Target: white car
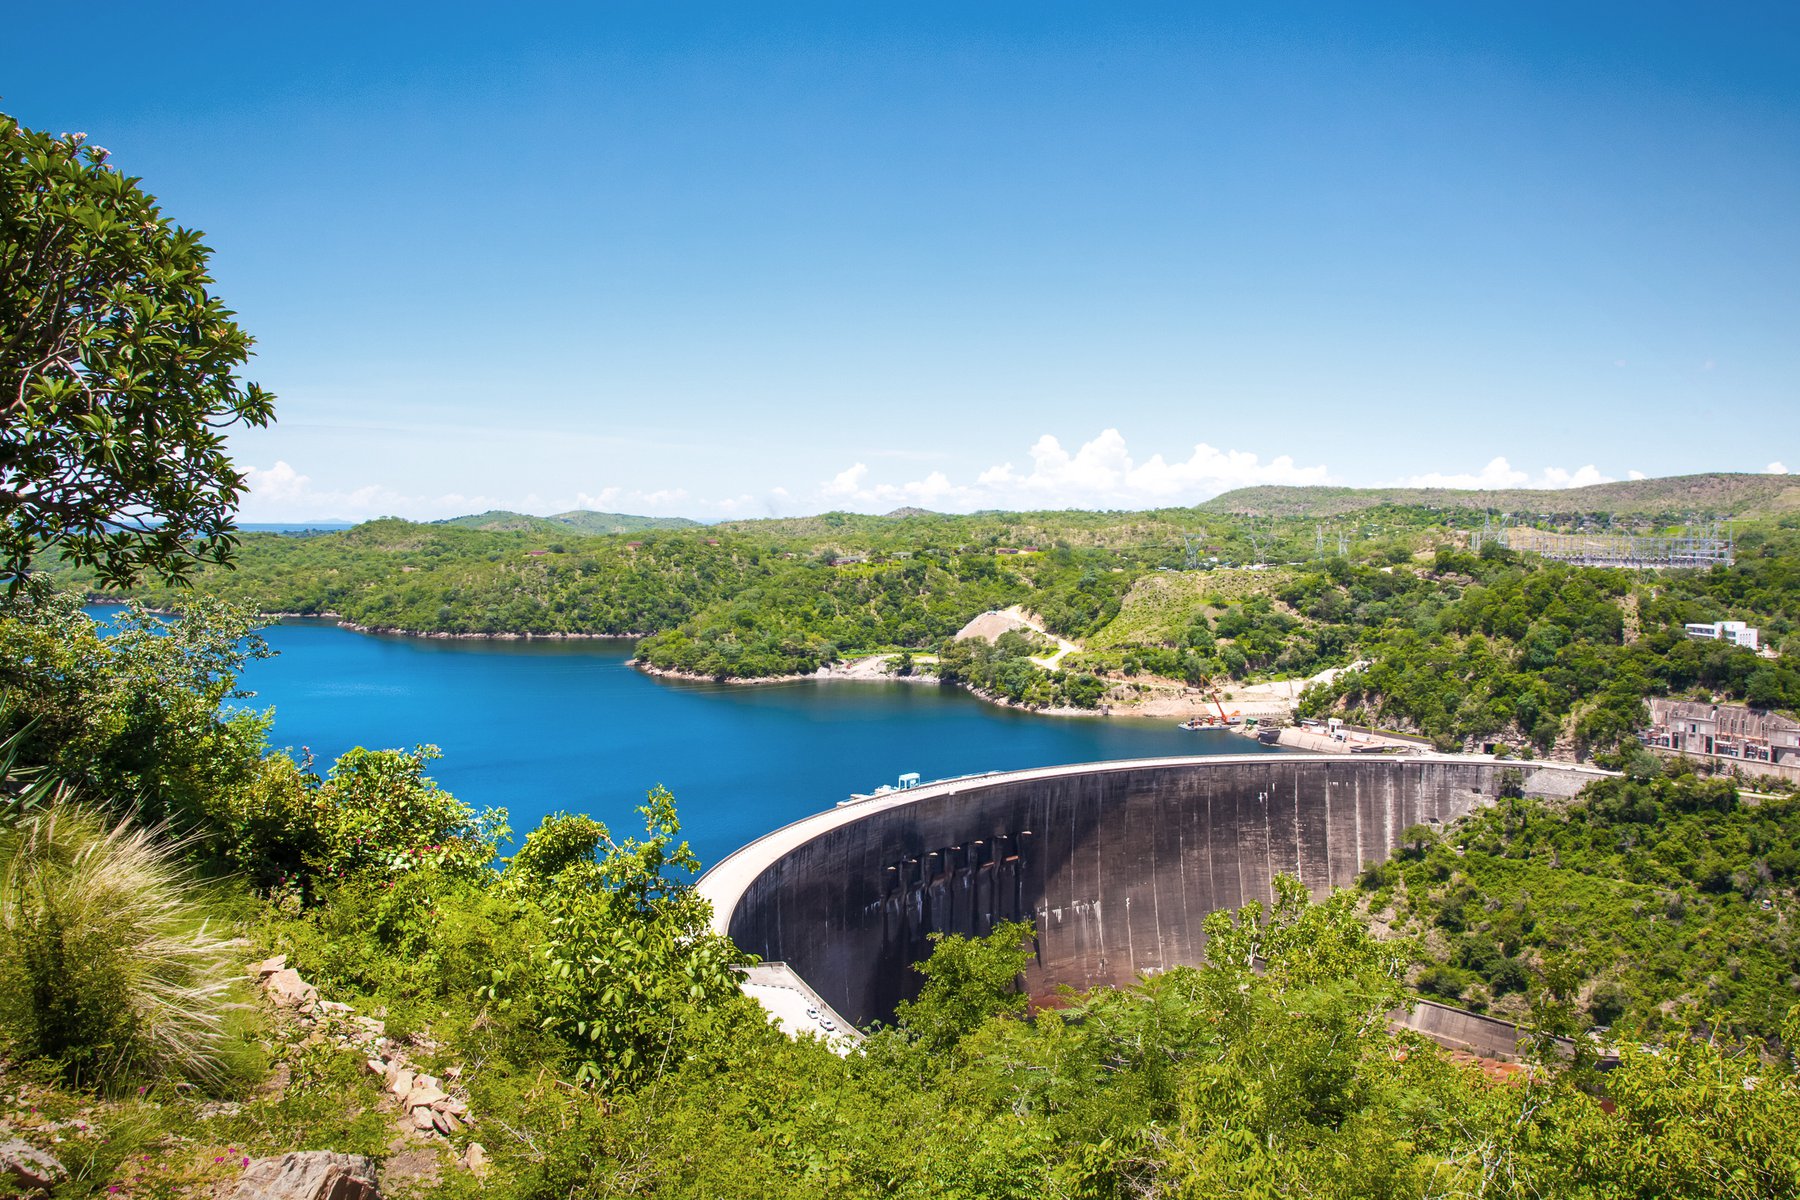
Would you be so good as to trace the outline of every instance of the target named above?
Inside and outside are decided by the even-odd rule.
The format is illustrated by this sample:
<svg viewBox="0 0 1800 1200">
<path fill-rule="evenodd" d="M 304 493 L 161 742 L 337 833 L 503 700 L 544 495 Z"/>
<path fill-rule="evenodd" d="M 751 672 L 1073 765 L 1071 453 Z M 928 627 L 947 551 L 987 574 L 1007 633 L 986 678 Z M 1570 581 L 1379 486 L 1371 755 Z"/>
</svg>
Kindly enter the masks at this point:
<svg viewBox="0 0 1800 1200">
<path fill-rule="evenodd" d="M 835 1022 L 829 1018 L 823 1018 L 820 1023 L 822 1028 L 827 1032 L 834 1032 L 837 1027 Z"/>
<path fill-rule="evenodd" d="M 806 1009 L 806 1014 L 809 1019 L 816 1019 L 820 1016 L 819 1009 L 814 1005 L 808 1005 Z"/>
</svg>

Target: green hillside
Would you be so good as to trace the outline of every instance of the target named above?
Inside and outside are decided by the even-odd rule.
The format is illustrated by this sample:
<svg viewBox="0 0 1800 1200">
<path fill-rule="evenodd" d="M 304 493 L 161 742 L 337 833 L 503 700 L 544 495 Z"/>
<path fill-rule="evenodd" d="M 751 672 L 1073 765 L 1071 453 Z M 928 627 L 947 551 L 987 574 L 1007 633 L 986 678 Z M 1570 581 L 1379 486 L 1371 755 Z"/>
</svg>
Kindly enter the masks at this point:
<svg viewBox="0 0 1800 1200">
<path fill-rule="evenodd" d="M 687 518 L 673 517 L 653 517 L 586 510 L 575 510 L 544 517 L 504 510 L 490 510 L 486 512 L 439 520 L 434 524 L 496 532 L 573 533 L 589 535 L 611 535 L 656 530 L 696 528 L 702 523 Z"/>
<path fill-rule="evenodd" d="M 678 517 L 653 517 L 586 510 L 575 510 L 549 516 L 547 520 L 561 527 L 589 534 L 619 534 L 645 531 L 698 528 L 702 523 L 688 518 Z"/>
<path fill-rule="evenodd" d="M 1598 484 L 1580 488 L 1477 490 L 1438 488 L 1357 488 L 1314 486 L 1264 486 L 1236 489 L 1204 503 L 1198 509 L 1209 513 L 1284 517 L 1329 518 L 1383 506 L 1417 506 L 1439 509 L 1491 510 L 1519 514 L 1609 514 L 1613 516 L 1746 518 L 1772 516 L 1800 510 L 1800 477 L 1781 475 L 1735 473 L 1708 473 Z"/>
</svg>

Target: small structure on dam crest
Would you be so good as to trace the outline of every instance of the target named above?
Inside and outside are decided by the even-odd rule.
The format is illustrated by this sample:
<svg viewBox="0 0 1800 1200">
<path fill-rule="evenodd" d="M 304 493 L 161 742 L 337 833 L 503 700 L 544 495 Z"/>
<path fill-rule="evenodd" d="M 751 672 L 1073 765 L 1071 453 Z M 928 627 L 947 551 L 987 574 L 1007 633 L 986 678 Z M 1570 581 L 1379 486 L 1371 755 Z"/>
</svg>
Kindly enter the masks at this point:
<svg viewBox="0 0 1800 1200">
<path fill-rule="evenodd" d="M 1140 975 L 1201 961 L 1206 914 L 1271 896 L 1271 879 L 1293 873 L 1317 894 L 1352 882 L 1366 863 L 1386 859 L 1412 825 L 1442 826 L 1493 800 L 1505 782 L 1519 777 L 1519 764 L 1484 757 L 1427 755 L 1385 759 L 1261 754 L 1139 760 L 1039 769 L 934 783 L 815 815 L 754 841 L 707 872 L 698 887 L 713 904 L 715 928 L 764 960 L 784 962 L 839 1014 L 858 1025 L 892 1018 L 896 1004 L 916 994 L 920 979 L 910 966 L 928 955 L 932 932 L 984 936 L 998 920 L 1029 919 L 1039 932 L 1026 983 L 1035 998 L 1066 984 L 1079 988 L 1129 983 Z M 1595 779 L 1599 771 L 1538 767 Z"/>
</svg>

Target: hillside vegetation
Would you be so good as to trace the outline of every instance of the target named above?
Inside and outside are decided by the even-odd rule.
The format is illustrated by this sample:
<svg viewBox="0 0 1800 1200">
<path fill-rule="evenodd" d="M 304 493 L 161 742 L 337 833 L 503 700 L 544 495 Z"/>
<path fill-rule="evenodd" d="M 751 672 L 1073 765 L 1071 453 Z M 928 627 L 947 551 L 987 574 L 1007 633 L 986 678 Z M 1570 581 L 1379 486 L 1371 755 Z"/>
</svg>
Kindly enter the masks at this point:
<svg viewBox="0 0 1800 1200">
<path fill-rule="evenodd" d="M 1565 565 L 1474 541 L 1484 514 L 1387 507 L 1363 513 L 1353 537 L 1327 537 L 1320 523 L 1157 512 L 866 516 L 846 514 L 612 535 L 487 530 L 386 520 L 306 538 L 246 534 L 237 570 L 203 570 L 199 589 L 257 611 L 334 615 L 361 627 L 472 636 L 509 634 L 640 636 L 639 659 L 654 668 L 722 679 L 807 674 L 836 661 L 871 654 L 938 656 L 940 676 L 1017 703 L 1092 708 L 1202 684 L 1298 677 L 1363 662 L 1305 698 L 1305 709 L 1423 734 L 1446 748 L 1502 742 L 1523 753 L 1608 751 L 1640 724 L 1646 694 L 1717 695 L 1780 708 L 1800 708 L 1794 637 L 1800 612 L 1800 515 L 1740 526 L 1736 568 L 1639 573 Z M 1018 604 L 1037 613 L 1049 631 L 1083 647 L 1046 671 L 1023 645 L 994 654 L 949 641 L 975 615 Z M 1687 640 L 1684 622 L 1747 619 L 1789 657 L 1772 660 L 1727 645 Z M 159 606 L 178 601 L 174 589 L 140 592 Z"/>
<path fill-rule="evenodd" d="M 303 1147 L 389 1159 L 389 1195 L 545 1200 L 572 1197 L 837 1197 L 1422 1196 L 1794 1196 L 1800 1173 L 1800 1010 L 1791 1006 L 1792 945 L 1767 933 L 1793 919 L 1791 808 L 1740 809 L 1711 785 L 1667 784 L 1582 797 L 1594 817 L 1502 808 L 1370 883 L 1458 942 L 1419 979 L 1486 970 L 1520 993 L 1531 1034 L 1580 1034 L 1601 1016 L 1614 1018 L 1620 1065 L 1598 1076 L 1585 1037 L 1572 1061 L 1538 1038 L 1530 1070 L 1499 1079 L 1387 1024 L 1420 960 L 1413 939 L 1376 936 L 1349 890 L 1314 903 L 1291 877 L 1277 878 L 1275 902 L 1207 916 L 1207 960 L 1033 1013 L 1015 983 L 1032 949 L 1029 926 L 999 923 L 987 939 L 942 938 L 921 969 L 919 993 L 850 1055 L 779 1033 L 733 983 L 738 949 L 710 933 L 670 795 L 650 792 L 638 836 L 561 814 L 507 846 L 504 813 L 479 811 L 430 781 L 431 750 L 354 750 L 323 771 L 265 747 L 263 717 L 218 715 L 245 653 L 244 618 L 207 603 L 166 629 L 140 613 L 107 642 L 67 599 L 35 593 L 0 600 L 0 659 L 15 706 L 0 723 L 10 802 L 0 813 L 0 1075 L 10 1132 L 69 1166 L 65 1195 L 205 1196 L 229 1189 L 251 1159 Z M 394 1099 L 368 1069 L 360 1027 L 442 1083 L 466 1117 L 440 1136 L 396 1127 Z M 277 953 L 343 1015 L 299 1020 L 250 990 L 243 967 Z M 1631 991 L 1616 1003 L 1558 960 L 1600 946 L 1637 898 L 1646 906 L 1626 945 L 1642 958 L 1604 975 Z M 156 1053 L 172 1031 L 146 1018 L 174 985 L 187 1018 L 179 1053 Z M 1584 910 L 1583 871 L 1618 860 L 1623 881 Z M 144 956 L 199 927 L 213 931 L 184 958 Z M 131 923 L 64 919 L 99 896 Z M 148 797 L 181 841 L 135 827 Z M 81 789 L 65 793 L 16 783 L 40 770 Z M 1643 833 L 1636 846 L 1618 846 L 1620 821 Z"/>
<path fill-rule="evenodd" d="M 1800 961 L 1792 931 L 1800 824 L 1790 797 L 1742 799 L 1729 783 L 1666 775 L 1642 753 L 1619 755 L 1630 774 L 1560 806 L 1513 798 L 1444 831 L 1409 830 L 1401 859 L 1315 904 L 1292 879 L 1277 880 L 1277 903 L 1209 916 L 1207 961 L 1033 1013 L 1016 988 L 1031 931 L 1002 924 L 988 940 L 940 940 L 913 1000 L 850 1056 L 778 1033 L 732 983 L 738 950 L 708 930 L 671 796 L 652 790 L 636 837 L 562 814 L 510 844 L 505 815 L 450 795 L 429 778 L 433 749 L 355 750 L 327 766 L 269 749 L 267 714 L 220 715 L 245 656 L 260 653 L 247 616 L 206 598 L 168 627 L 142 612 L 104 641 L 70 596 L 35 587 L 0 602 L 0 762 L 72 791 L 1 788 L 0 875 L 0 943 L 0 1087 L 22 1114 L 14 1128 L 74 1165 L 70 1194 L 177 1195 L 230 1184 L 243 1161 L 302 1145 L 438 1165 L 394 1190 L 447 1197 L 1078 1196 L 1192 1195 L 1791 1196 L 1800 1191 Z M 319 603 L 380 605 L 396 563 L 431 581 L 417 602 L 502 594 L 508 580 L 576 586 L 635 620 L 649 597 L 668 606 L 671 632 L 722 654 L 778 621 L 867 637 L 1022 594 L 1093 640 L 1128 616 L 1118 669 L 1287 670 L 1354 652 L 1372 654 L 1354 697 L 1394 721 L 1522 720 L 1514 689 L 1570 721 L 1642 686 L 1782 687 L 1790 664 L 1673 633 L 1689 613 L 1754 612 L 1773 629 L 1798 617 L 1791 530 L 1768 530 L 1737 569 L 1646 577 L 1443 546 L 1425 557 L 1388 534 L 1361 554 L 1270 570 L 1158 571 L 1143 559 L 1090 546 L 1008 555 L 954 548 L 808 555 L 736 534 L 665 532 L 531 555 L 532 535 L 381 522 L 326 537 L 260 540 L 230 584 L 286 587 Z M 392 1103 L 356 1048 L 314 1037 L 247 991 L 243 962 L 282 953 L 324 997 L 371 1017 L 476 1118 L 443 1137 L 396 1137 Z M 1500 1080 L 1386 1024 L 1411 989 L 1516 1016 L 1531 1033 L 1537 1066 Z M 60 915 L 95 891 L 55 866 L 110 853 L 99 830 L 156 820 L 182 839 L 114 910 L 163 914 L 161 927 L 71 924 Z M 944 645 L 946 674 L 1039 701 L 1081 702 L 1091 672 L 1036 673 L 1031 638 Z M 180 1053 L 158 1052 L 148 988 L 179 985 L 193 1016 Z M 146 974 L 142 949 L 201 926 L 214 939 Z M 1609 1024 L 1620 1065 L 1596 1075 L 1587 1031 Z M 484 1174 L 456 1167 L 480 1143 Z M 1546 1035 L 1574 1037 L 1571 1062 Z"/>
<path fill-rule="evenodd" d="M 483 513 L 445 519 L 433 523 L 489 531 L 515 531 L 548 534 L 569 533 L 596 535 L 633 533 L 645 530 L 697 528 L 701 523 L 686 518 L 654 517 L 580 510 L 540 517 L 503 510 L 491 510 Z"/>
<path fill-rule="evenodd" d="M 1411 506 L 1521 514 L 1605 514 L 1617 517 L 1657 517 L 1662 525 L 1689 517 L 1749 519 L 1782 515 L 1800 509 L 1800 479 L 1784 475 L 1733 473 L 1709 473 L 1617 482 L 1566 489 L 1347 488 L 1323 486 L 1258 486 L 1232 490 L 1198 506 L 1203 513 L 1312 518 L 1333 518 L 1385 506 Z"/>
<path fill-rule="evenodd" d="M 1793 922 L 1795 889 L 1800 883 L 1800 800 L 1789 794 L 1743 800 L 1730 780 L 1697 778 L 1679 761 L 1668 776 L 1658 761 L 1641 752 L 1628 762 L 1628 777 L 1595 782 L 1574 802 L 1555 803 L 1512 796 L 1443 832 L 1409 829 L 1400 855 L 1363 873 L 1368 910 L 1392 927 L 1421 937 L 1429 963 L 1414 981 L 1425 994 L 1519 1020 L 1532 1020 L 1532 983 L 1541 981 L 1579 1022 L 1654 1031 L 1679 1023 L 1687 1006 L 1731 1015 L 1736 1033 L 1778 1028 L 1795 1003 L 1800 967 L 1800 934 Z"/>
</svg>

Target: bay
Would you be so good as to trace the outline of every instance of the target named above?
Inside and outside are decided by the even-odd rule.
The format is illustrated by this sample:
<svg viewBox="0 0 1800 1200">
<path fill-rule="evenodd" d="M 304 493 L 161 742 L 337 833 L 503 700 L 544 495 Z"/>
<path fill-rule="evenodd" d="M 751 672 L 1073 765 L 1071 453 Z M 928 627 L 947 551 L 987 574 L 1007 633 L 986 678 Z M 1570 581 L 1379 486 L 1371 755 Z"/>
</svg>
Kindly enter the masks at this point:
<svg viewBox="0 0 1800 1200">
<path fill-rule="evenodd" d="M 263 631 L 277 657 L 250 664 L 239 682 L 256 696 L 241 705 L 276 710 L 271 740 L 279 747 L 310 750 L 322 770 L 344 750 L 436 744 L 443 752 L 430 774 L 467 804 L 508 808 L 517 838 L 553 811 L 589 812 L 620 837 L 642 831 L 634 809 L 649 788 L 663 784 L 677 797 L 685 835 L 707 865 L 772 829 L 917 770 L 925 780 L 979 772 L 1122 758 L 1222 753 L 1275 752 L 1252 739 L 1221 731 L 1185 732 L 1168 719 L 1052 717 L 999 708 L 955 689 L 929 684 L 810 680 L 750 686 L 655 679 L 627 666 L 633 647 L 628 641 L 504 641 L 432 639 L 362 634 L 320 620 L 285 621 Z"/>
</svg>

